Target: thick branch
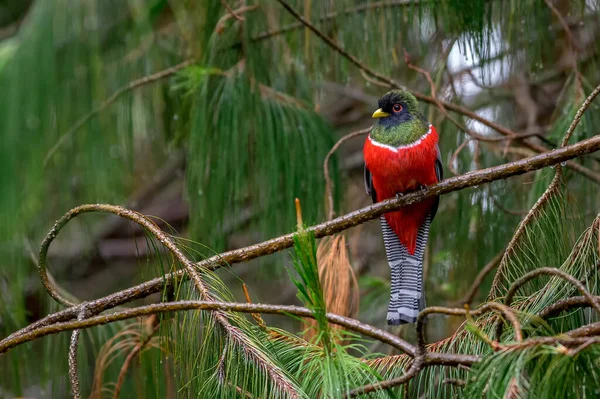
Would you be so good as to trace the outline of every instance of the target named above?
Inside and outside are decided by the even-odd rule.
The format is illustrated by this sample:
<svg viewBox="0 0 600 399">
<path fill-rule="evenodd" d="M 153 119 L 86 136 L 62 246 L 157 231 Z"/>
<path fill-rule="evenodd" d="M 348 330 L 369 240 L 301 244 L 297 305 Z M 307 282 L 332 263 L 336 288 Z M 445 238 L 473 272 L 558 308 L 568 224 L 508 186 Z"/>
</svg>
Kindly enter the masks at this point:
<svg viewBox="0 0 600 399">
<path fill-rule="evenodd" d="M 309 228 L 317 238 L 331 235 L 377 218 L 382 214 L 421 201 L 428 198 L 503 179 L 557 164 L 576 157 L 594 152 L 600 149 L 600 134 L 569 146 L 513 162 L 481 170 L 474 171 L 447 179 L 439 183 L 419 191 L 407 194 L 399 198 L 383 201 Z M 141 284 L 89 302 L 87 305 L 93 315 L 100 312 L 162 290 L 165 286 L 169 286 L 181 281 L 184 277 L 184 271 L 181 270 L 153 279 Z M 279 252 L 293 245 L 293 234 L 288 234 L 257 244 L 220 254 L 197 263 L 197 266 L 215 269 L 228 264 L 245 262 L 263 256 Z M 51 323 L 69 320 L 77 316 L 78 307 L 72 307 L 48 316 L 11 335 L 7 339 Z"/>
</svg>

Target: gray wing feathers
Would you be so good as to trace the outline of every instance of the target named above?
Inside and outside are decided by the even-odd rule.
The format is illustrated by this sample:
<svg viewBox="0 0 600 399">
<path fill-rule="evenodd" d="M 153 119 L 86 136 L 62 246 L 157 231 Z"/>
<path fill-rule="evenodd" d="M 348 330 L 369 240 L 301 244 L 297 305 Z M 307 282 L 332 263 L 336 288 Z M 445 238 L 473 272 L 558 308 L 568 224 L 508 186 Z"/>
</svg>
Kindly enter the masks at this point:
<svg viewBox="0 0 600 399">
<path fill-rule="evenodd" d="M 373 202 L 376 202 L 376 194 L 375 190 L 373 186 L 372 176 L 365 163 L 364 170 L 364 181 L 366 193 L 371 196 Z"/>
</svg>

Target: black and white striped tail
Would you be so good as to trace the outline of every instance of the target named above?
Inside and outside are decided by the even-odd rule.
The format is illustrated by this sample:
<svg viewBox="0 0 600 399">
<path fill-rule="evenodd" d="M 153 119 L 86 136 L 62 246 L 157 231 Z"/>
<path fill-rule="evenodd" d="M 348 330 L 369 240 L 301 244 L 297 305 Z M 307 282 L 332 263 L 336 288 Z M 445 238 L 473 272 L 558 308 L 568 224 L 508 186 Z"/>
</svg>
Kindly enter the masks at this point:
<svg viewBox="0 0 600 399">
<path fill-rule="evenodd" d="M 420 311 L 425 308 L 425 298 L 423 290 L 423 261 L 432 217 L 430 213 L 419 229 L 417 237 L 415 253 L 411 255 L 388 224 L 384 216 L 380 216 L 386 254 L 391 271 L 391 296 L 387 316 L 388 325 L 398 325 L 415 322 Z"/>
</svg>

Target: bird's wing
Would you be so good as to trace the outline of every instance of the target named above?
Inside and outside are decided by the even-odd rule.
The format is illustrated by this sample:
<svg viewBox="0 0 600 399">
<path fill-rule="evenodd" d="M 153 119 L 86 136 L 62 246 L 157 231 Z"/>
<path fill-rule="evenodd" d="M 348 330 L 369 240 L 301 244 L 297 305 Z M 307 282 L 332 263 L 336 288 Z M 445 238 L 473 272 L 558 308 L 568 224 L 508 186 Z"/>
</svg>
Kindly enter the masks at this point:
<svg viewBox="0 0 600 399">
<path fill-rule="evenodd" d="M 437 183 L 443 180 L 443 166 L 442 162 L 441 153 L 438 145 L 436 143 L 436 150 L 437 154 L 435 162 L 435 171 L 437 179 Z M 439 197 L 435 197 L 435 202 L 432 208 L 431 215 L 431 219 L 433 219 L 436 215 L 439 204 Z"/>
<path fill-rule="evenodd" d="M 376 192 L 374 187 L 373 186 L 372 176 L 371 173 L 365 163 L 364 170 L 364 181 L 366 193 L 371 196 L 373 202 L 377 202 L 376 199 Z"/>
</svg>

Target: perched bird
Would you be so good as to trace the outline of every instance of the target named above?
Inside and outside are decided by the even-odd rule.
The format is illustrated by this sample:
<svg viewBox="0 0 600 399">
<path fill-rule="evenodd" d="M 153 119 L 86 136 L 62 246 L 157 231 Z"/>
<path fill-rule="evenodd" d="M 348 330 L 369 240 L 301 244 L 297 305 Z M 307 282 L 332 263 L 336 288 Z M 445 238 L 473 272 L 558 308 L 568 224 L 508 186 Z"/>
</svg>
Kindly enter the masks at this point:
<svg viewBox="0 0 600 399">
<path fill-rule="evenodd" d="M 365 184 L 367 193 L 377 202 L 420 189 L 440 181 L 443 173 L 436 129 L 427 120 L 420 111 L 416 98 L 407 91 L 396 89 L 388 92 L 378 101 L 379 108 L 372 115 L 377 121 L 367 138 L 364 147 L 365 173 Z M 435 197 L 385 214 L 381 216 L 381 224 L 387 258 L 391 271 L 391 296 L 387 316 L 388 325 L 396 325 L 415 322 L 419 313 L 425 306 L 425 299 L 423 287 L 423 259 L 431 222 L 437 211 L 439 198 Z"/>
</svg>

